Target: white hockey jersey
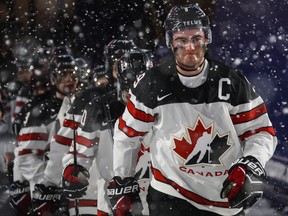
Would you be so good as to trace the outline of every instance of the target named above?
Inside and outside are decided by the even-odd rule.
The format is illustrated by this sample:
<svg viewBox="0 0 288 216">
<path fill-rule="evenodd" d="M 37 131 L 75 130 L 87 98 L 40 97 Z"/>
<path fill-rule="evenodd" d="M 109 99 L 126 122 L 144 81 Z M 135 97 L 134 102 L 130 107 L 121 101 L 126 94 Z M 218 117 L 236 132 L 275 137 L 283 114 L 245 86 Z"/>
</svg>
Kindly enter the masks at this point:
<svg viewBox="0 0 288 216">
<path fill-rule="evenodd" d="M 76 138 L 77 158 L 77 163 L 83 166 L 89 171 L 93 171 L 94 167 L 91 167 L 92 163 L 96 161 L 96 165 L 98 168 L 99 172 L 93 180 L 98 182 L 99 195 L 98 196 L 98 203 L 103 207 L 105 203 L 110 203 L 106 191 L 107 185 L 108 183 L 114 175 L 113 168 L 113 136 L 114 124 L 118 117 L 123 113 L 125 106 L 117 100 L 117 91 L 115 90 L 98 97 L 92 99 L 90 103 L 88 103 L 84 110 L 80 126 L 77 130 Z M 140 187 L 140 196 L 144 206 L 143 214 L 148 216 L 148 208 L 146 200 L 147 191 L 150 180 L 150 160 L 148 150 L 143 144 L 142 147 L 138 154 L 137 172 L 135 176 L 138 179 Z M 71 152 L 64 157 L 63 160 L 66 165 L 74 162 L 73 152 L 71 148 Z M 110 209 L 110 205 L 107 205 L 106 209 Z M 103 177 L 102 181 L 99 177 Z M 91 175 L 90 180 L 93 179 Z"/>
<path fill-rule="evenodd" d="M 64 156 L 68 153 L 70 148 L 74 149 L 73 148 L 73 144 L 76 137 L 76 131 L 80 124 L 81 117 L 86 104 L 90 102 L 90 100 L 100 94 L 99 89 L 91 88 L 79 93 L 77 93 L 75 99 L 70 101 L 68 98 L 64 98 L 62 106 L 58 114 L 58 119 L 57 123 L 56 128 L 50 143 L 50 150 L 48 155 L 49 159 L 44 173 L 44 179 L 43 183 L 46 185 L 60 186 L 62 175 L 63 169 L 62 160 Z M 91 177 L 89 186 L 87 192 L 85 196 L 78 200 L 79 210 L 79 214 L 96 214 L 99 207 L 99 202 L 97 201 L 98 187 L 98 183 L 94 180 L 98 175 L 99 171 L 97 166 L 94 162 L 93 167 L 93 171 L 90 173 Z M 69 206 L 69 211 L 70 215 L 75 215 L 75 210 L 74 201 L 70 201 Z"/>
<path fill-rule="evenodd" d="M 18 143 L 15 152 L 14 168 L 13 169 L 14 181 L 20 180 L 18 181 L 29 180 L 31 189 L 32 192 L 34 188 L 34 184 L 40 183 L 42 181 L 46 162 L 44 159 L 44 155 L 49 145 L 49 136 L 55 122 L 57 114 L 60 108 L 62 103 L 61 99 L 55 97 L 51 97 L 50 93 L 46 93 L 48 94 L 37 97 L 26 104 L 25 104 L 19 115 L 20 118 L 23 110 L 23 114 L 24 120 L 18 136 Z"/>
<path fill-rule="evenodd" d="M 122 116 L 117 120 L 114 133 L 114 174 L 123 177 L 134 175 L 140 140 L 149 132 L 152 136 L 149 142 L 153 176 L 151 182 L 152 187 L 164 193 L 186 200 L 198 208 L 224 215 L 234 215 L 242 209 L 234 209 L 230 207 L 227 199 L 220 199 L 220 193 L 223 182 L 227 177 L 229 168 L 234 160 L 243 156 L 251 155 L 258 159 L 264 167 L 274 152 L 277 141 L 274 130 L 267 114 L 266 108 L 262 99 L 254 90 L 241 72 L 209 59 L 205 64 L 206 70 L 200 76 L 206 78 L 205 82 L 193 87 L 188 87 L 180 80 L 174 61 L 167 62 L 153 68 L 138 78 L 130 92 L 130 99 Z"/>
</svg>

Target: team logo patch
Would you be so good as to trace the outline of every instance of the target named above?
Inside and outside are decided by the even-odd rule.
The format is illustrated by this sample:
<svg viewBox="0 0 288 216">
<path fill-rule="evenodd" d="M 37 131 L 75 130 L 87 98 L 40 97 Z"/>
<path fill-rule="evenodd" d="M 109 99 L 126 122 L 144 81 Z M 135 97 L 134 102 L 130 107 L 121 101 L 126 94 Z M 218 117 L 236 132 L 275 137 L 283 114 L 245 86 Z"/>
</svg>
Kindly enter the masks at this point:
<svg viewBox="0 0 288 216">
<path fill-rule="evenodd" d="M 231 146 L 228 142 L 229 140 L 229 133 L 222 134 L 213 131 L 213 124 L 206 126 L 199 117 L 193 128 L 187 127 L 186 126 L 186 130 L 181 137 L 173 136 L 173 140 L 174 144 L 172 150 L 178 157 L 184 161 L 184 165 L 207 164 L 220 165 L 221 163 L 220 159 L 223 155 Z"/>
</svg>

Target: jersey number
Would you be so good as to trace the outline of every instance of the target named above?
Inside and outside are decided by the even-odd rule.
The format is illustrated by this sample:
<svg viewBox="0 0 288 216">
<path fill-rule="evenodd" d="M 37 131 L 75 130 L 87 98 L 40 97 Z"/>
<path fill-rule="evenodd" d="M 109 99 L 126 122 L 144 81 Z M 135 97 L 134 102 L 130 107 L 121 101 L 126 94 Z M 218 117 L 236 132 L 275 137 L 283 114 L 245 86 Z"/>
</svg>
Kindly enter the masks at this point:
<svg viewBox="0 0 288 216">
<path fill-rule="evenodd" d="M 87 114 L 87 110 L 85 109 L 83 112 L 81 119 L 81 125 L 84 125 L 86 121 Z"/>
</svg>

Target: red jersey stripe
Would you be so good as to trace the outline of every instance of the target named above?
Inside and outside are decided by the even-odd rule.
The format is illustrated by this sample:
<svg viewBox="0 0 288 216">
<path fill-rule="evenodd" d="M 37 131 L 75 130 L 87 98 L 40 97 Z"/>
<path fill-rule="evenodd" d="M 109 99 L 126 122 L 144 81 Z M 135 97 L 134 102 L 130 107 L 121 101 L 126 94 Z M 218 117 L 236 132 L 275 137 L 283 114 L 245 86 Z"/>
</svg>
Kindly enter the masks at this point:
<svg viewBox="0 0 288 216">
<path fill-rule="evenodd" d="M 32 149 L 22 149 L 24 150 L 20 150 L 18 153 L 19 156 L 24 155 L 31 154 L 40 155 L 38 156 L 43 156 L 45 152 L 44 150 Z"/>
<path fill-rule="evenodd" d="M 77 157 L 82 158 L 89 158 L 93 159 L 93 156 L 89 157 L 88 157 L 85 155 L 77 152 Z M 74 151 L 69 151 L 68 154 L 70 154 L 74 155 Z"/>
<path fill-rule="evenodd" d="M 16 106 L 21 107 L 25 105 L 25 102 L 23 101 L 16 101 L 15 107 Z"/>
<path fill-rule="evenodd" d="M 119 119 L 119 129 L 127 135 L 127 136 L 132 137 L 140 136 L 144 136 L 147 132 L 139 132 L 130 127 L 127 126 L 125 121 L 123 120 L 122 115 Z"/>
<path fill-rule="evenodd" d="M 63 123 L 63 126 L 66 127 L 70 127 L 71 129 L 77 129 L 79 127 L 80 123 L 79 122 L 75 122 L 72 120 L 65 119 Z M 74 125 L 74 128 L 73 127 Z"/>
<path fill-rule="evenodd" d="M 252 131 L 251 130 L 246 132 L 243 134 L 239 136 L 239 139 L 242 141 L 246 139 L 252 135 L 257 134 L 255 133 L 266 132 L 272 135 L 273 136 L 275 136 L 275 132 L 273 127 L 262 127 L 264 128 L 260 128 Z"/>
<path fill-rule="evenodd" d="M 97 207 L 97 200 L 86 200 L 80 199 L 82 200 L 78 200 L 78 203 L 79 207 Z M 75 203 L 74 201 L 70 201 L 69 204 L 69 208 L 73 208 L 75 207 Z"/>
<path fill-rule="evenodd" d="M 37 141 L 47 141 L 48 139 L 48 134 L 44 133 L 28 133 L 30 134 L 26 134 L 20 135 L 18 136 L 18 140 L 19 142 L 22 141 L 39 140 Z"/>
<path fill-rule="evenodd" d="M 99 137 L 97 137 L 93 139 L 88 139 L 82 136 L 78 136 L 77 134 L 76 138 L 76 142 L 89 148 L 90 147 L 91 147 L 98 144 L 99 142 Z"/>
<path fill-rule="evenodd" d="M 129 100 L 126 105 L 128 110 L 133 117 L 138 120 L 145 122 L 153 122 L 155 120 L 155 116 L 148 114 L 138 109 L 136 109 L 135 105 Z"/>
<path fill-rule="evenodd" d="M 72 139 L 57 135 L 56 133 L 54 136 L 55 141 L 60 144 L 62 145 L 69 146 L 71 145 Z"/>
<path fill-rule="evenodd" d="M 237 115 L 231 115 L 231 117 L 233 124 L 237 124 L 245 122 L 250 121 L 257 118 L 258 117 L 266 113 L 267 111 L 265 104 L 262 104 L 249 111 L 244 112 L 236 114 Z"/>
<path fill-rule="evenodd" d="M 195 202 L 203 205 L 212 206 L 222 207 L 229 208 L 229 203 L 227 202 L 223 202 L 211 201 L 200 196 L 192 192 L 187 190 L 171 180 L 167 178 L 158 170 L 152 167 L 151 167 L 153 175 L 154 175 L 155 179 L 162 182 L 170 185 L 182 195 L 188 199 Z"/>
<path fill-rule="evenodd" d="M 97 212 L 97 216 L 109 216 L 109 213 L 105 212 L 102 211 L 98 209 Z"/>
</svg>

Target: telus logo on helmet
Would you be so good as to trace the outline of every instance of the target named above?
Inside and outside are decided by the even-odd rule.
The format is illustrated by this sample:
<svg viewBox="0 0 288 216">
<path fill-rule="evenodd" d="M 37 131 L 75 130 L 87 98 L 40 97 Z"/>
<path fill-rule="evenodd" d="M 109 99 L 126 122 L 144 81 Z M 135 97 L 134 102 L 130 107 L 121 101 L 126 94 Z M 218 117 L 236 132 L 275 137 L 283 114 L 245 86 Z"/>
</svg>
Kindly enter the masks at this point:
<svg viewBox="0 0 288 216">
<path fill-rule="evenodd" d="M 173 27 L 172 31 L 177 30 L 188 27 L 201 26 L 203 25 L 203 22 L 200 20 L 190 20 L 188 21 L 175 21 L 174 27 Z"/>
<path fill-rule="evenodd" d="M 189 21 L 183 21 L 183 26 L 200 25 L 202 25 L 202 24 L 201 20 L 191 20 Z"/>
</svg>

